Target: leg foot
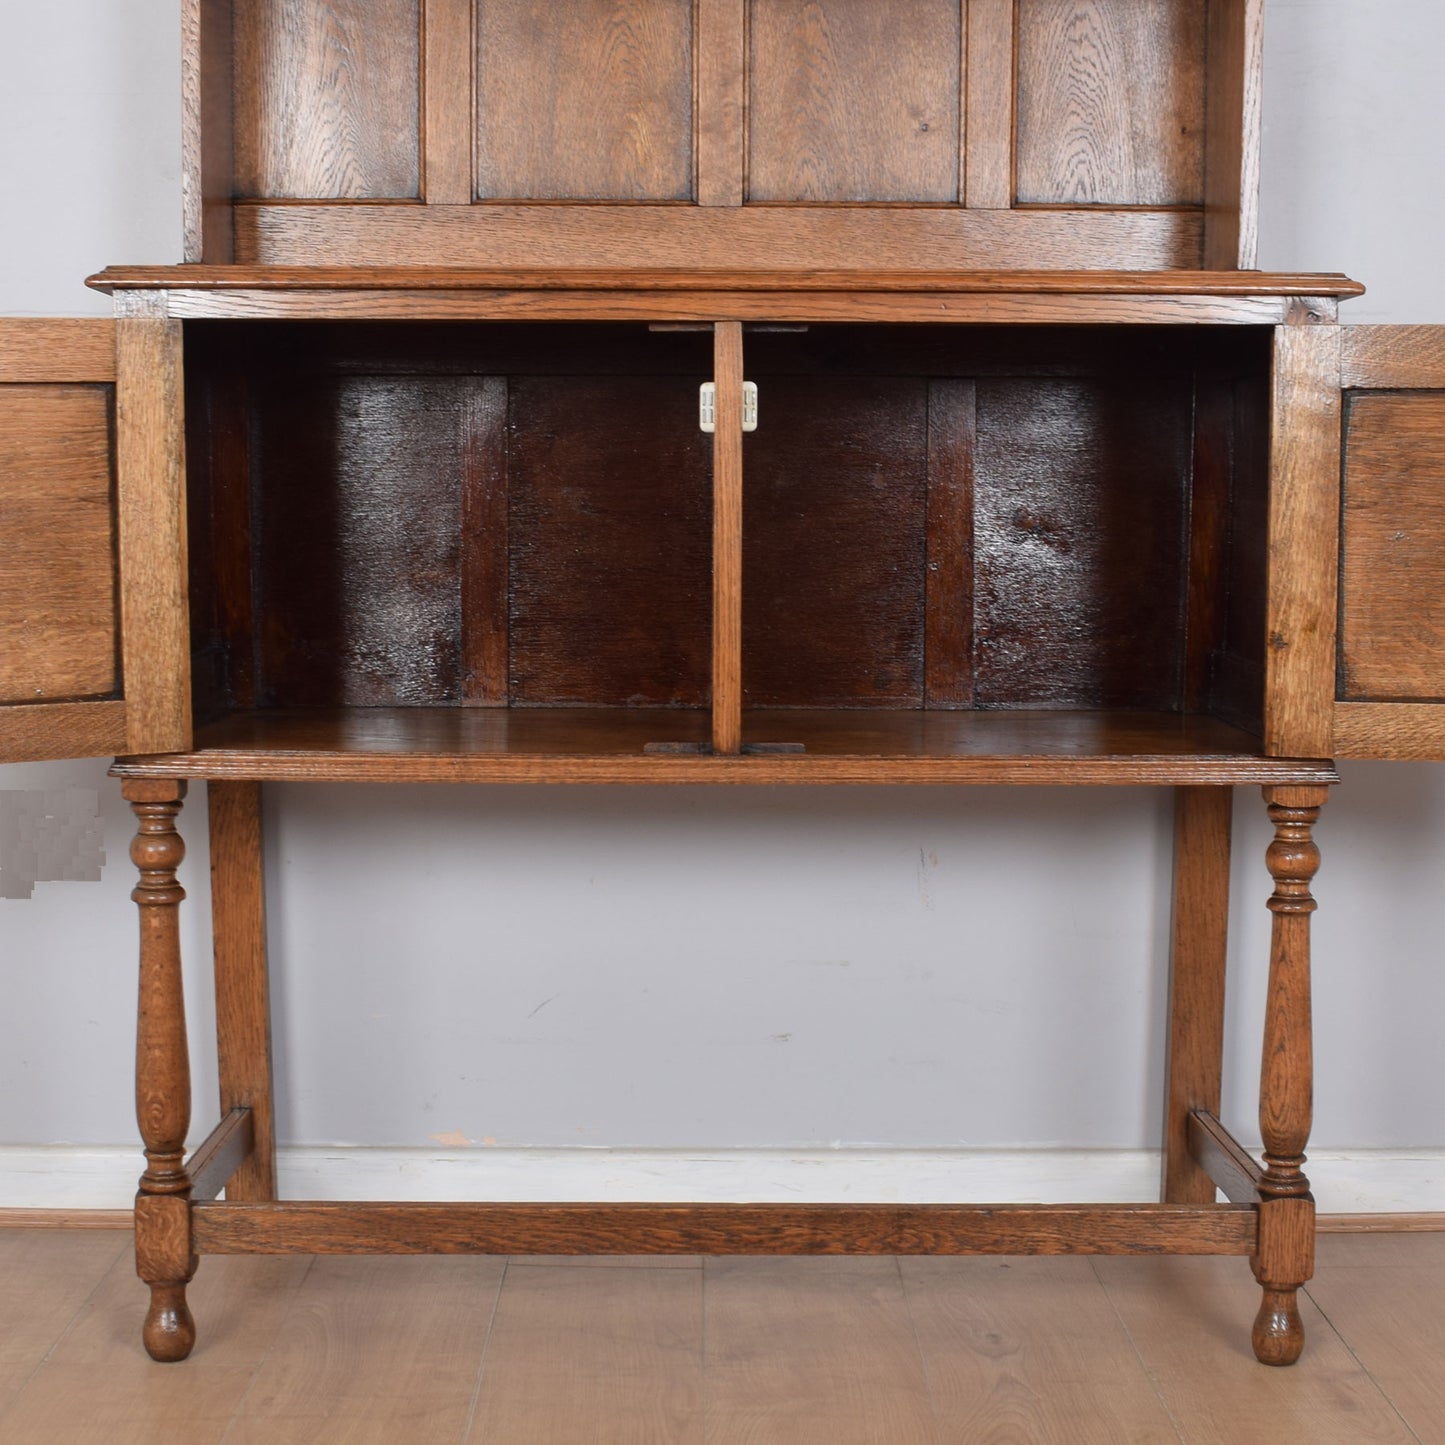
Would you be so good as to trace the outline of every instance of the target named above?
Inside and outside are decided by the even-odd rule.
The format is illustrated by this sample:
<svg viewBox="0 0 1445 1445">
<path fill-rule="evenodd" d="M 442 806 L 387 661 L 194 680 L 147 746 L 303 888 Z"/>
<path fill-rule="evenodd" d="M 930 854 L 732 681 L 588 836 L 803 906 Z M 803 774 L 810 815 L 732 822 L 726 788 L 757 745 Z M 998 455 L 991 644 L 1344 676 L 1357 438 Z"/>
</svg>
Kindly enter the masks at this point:
<svg viewBox="0 0 1445 1445">
<path fill-rule="evenodd" d="M 186 1300 L 186 1283 L 152 1284 L 150 1304 L 143 1328 L 144 1345 L 151 1358 L 160 1362 L 178 1362 L 189 1357 L 195 1342 L 195 1324 Z"/>
<path fill-rule="evenodd" d="M 1294 1289 L 1277 1290 L 1266 1287 L 1263 1291 L 1261 1306 L 1254 1323 L 1252 1337 L 1254 1352 L 1261 1363 L 1273 1366 L 1293 1365 L 1300 1357 L 1304 1343 L 1304 1332 L 1298 1305 L 1298 1291 Z"/>
</svg>

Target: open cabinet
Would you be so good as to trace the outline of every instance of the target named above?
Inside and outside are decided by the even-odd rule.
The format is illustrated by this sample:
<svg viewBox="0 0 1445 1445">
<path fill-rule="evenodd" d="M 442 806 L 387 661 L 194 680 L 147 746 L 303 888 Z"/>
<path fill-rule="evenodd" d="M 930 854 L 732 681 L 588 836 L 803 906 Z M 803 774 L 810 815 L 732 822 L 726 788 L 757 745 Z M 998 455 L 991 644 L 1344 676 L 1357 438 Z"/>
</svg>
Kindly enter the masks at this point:
<svg viewBox="0 0 1445 1445">
<path fill-rule="evenodd" d="M 1311 1272 L 1309 942 L 1315 823 L 1342 754 L 1441 756 L 1437 580 L 1445 568 L 1441 335 L 1430 328 L 1341 330 L 1337 304 L 1362 288 L 1340 276 L 1272 276 L 1252 266 L 1258 131 L 1259 0 L 808 0 L 599 0 L 545 11 L 510 0 L 187 0 L 186 266 L 107 270 L 114 323 L 0 323 L 0 527 L 0 738 L 6 758 L 109 753 L 137 816 L 142 975 L 136 1098 L 147 1161 L 136 1205 L 137 1269 L 152 1291 L 144 1342 L 156 1359 L 184 1359 L 195 1339 L 185 1291 L 202 1252 L 1209 1253 L 1248 1255 L 1263 1294 L 1253 1342 L 1260 1360 L 1290 1364 L 1304 1343 L 1296 1293 Z M 1173 949 L 1162 1199 L 1154 1205 L 454 1205 L 280 1201 L 276 1191 L 262 850 L 262 786 L 275 781 L 1152 785 L 1176 790 Z M 1272 942 L 1256 1160 L 1219 1123 L 1232 788 L 1260 785 L 1271 817 Z M 181 803 L 191 780 L 210 792 L 221 1121 L 193 1154 L 178 926 Z"/>
</svg>

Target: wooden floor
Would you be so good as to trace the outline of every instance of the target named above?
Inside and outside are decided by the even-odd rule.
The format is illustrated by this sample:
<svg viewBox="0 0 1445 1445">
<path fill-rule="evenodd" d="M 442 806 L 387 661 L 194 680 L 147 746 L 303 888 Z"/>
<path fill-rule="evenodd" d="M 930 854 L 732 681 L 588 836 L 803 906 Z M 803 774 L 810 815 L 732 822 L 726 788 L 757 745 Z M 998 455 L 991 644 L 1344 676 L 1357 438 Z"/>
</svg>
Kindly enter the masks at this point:
<svg viewBox="0 0 1445 1445">
<path fill-rule="evenodd" d="M 124 1231 L 0 1229 L 0 1440 L 6 1445 L 206 1445 L 363 1445 L 494 1445 L 765 1445 L 908 1445 L 937 1442 L 1104 1445 L 1183 1441 L 1229 1445 L 1371 1445 L 1375 1442 L 1445 1442 L 1445 1234 L 1326 1236 L 1306 1307 L 1307 1354 L 1295 1369 L 1270 1370 L 1252 1361 L 1247 1333 L 1258 1295 L 1242 1259 L 689 1260 L 559 1261 L 450 1258 L 206 1258 L 192 1291 L 201 1339 L 189 1363 L 160 1367 L 143 1358 L 137 1335 L 143 1300 Z"/>
</svg>

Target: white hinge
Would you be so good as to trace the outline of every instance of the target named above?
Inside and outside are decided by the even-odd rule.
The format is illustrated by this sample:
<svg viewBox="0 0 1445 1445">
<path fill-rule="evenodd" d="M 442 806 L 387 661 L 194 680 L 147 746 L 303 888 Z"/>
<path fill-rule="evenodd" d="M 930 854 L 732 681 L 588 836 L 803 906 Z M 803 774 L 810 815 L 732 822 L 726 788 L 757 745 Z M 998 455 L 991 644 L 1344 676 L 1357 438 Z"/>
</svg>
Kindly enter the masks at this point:
<svg viewBox="0 0 1445 1445">
<path fill-rule="evenodd" d="M 700 385 L 699 406 L 699 425 L 702 432 L 712 434 L 716 429 L 716 387 L 714 382 L 707 382 Z M 741 431 L 755 432 L 758 424 L 758 389 L 755 383 L 744 381 L 743 387 Z"/>
</svg>

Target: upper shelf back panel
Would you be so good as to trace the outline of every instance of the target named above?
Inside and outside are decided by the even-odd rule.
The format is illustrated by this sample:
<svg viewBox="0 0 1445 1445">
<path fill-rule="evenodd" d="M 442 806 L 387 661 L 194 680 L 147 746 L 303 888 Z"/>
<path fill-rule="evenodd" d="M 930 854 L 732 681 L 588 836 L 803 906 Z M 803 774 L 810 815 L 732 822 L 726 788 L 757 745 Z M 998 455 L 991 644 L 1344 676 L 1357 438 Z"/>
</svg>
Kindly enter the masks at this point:
<svg viewBox="0 0 1445 1445">
<path fill-rule="evenodd" d="M 927 269 L 1226 269 L 1253 264 L 1261 0 L 570 0 L 566 6 L 499 0 L 187 0 L 187 259 L 264 264 L 527 265 L 538 253 L 561 265 L 727 264 L 743 248 L 782 268 L 807 268 L 842 250 L 854 266 L 893 265 L 906 252 Z"/>
</svg>

